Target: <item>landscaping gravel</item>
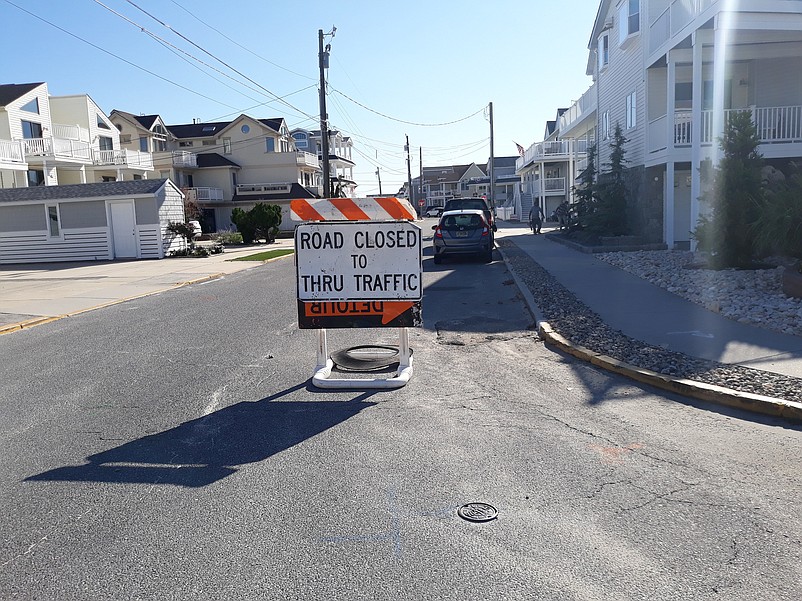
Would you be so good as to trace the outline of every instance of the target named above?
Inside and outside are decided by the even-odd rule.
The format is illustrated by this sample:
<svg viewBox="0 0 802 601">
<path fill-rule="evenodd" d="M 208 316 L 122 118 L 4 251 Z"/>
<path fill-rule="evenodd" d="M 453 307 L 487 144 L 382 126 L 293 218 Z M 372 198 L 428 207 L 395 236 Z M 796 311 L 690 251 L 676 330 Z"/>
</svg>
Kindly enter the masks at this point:
<svg viewBox="0 0 802 601">
<path fill-rule="evenodd" d="M 543 319 L 549 323 L 554 330 L 573 343 L 644 369 L 679 378 L 683 378 L 745 392 L 800 402 L 802 395 L 802 379 L 701 359 L 647 344 L 629 337 L 605 324 L 598 315 L 581 302 L 533 259 L 509 240 L 497 239 L 497 245 L 502 248 L 509 266 L 529 290 Z M 658 270 L 654 256 L 646 253 L 653 275 L 659 271 L 664 279 L 670 277 L 665 273 L 678 267 L 672 262 Z M 740 279 L 739 272 L 730 271 L 725 279 Z M 631 268 L 637 263 L 633 259 L 629 263 Z M 727 310 L 734 311 L 735 301 Z M 632 253 L 607 253 L 622 255 Z M 734 284 L 734 290 L 738 290 L 738 284 Z"/>
</svg>

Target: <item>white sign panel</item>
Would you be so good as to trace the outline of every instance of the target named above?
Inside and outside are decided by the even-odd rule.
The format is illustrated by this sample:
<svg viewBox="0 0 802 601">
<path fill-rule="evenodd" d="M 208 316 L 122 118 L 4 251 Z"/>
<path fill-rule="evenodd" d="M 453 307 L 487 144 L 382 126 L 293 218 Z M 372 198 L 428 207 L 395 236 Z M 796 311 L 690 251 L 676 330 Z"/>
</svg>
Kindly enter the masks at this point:
<svg viewBox="0 0 802 601">
<path fill-rule="evenodd" d="M 297 273 L 298 299 L 305 301 L 338 300 L 421 300 L 423 291 L 421 229 L 413 223 L 405 221 L 389 222 L 357 221 L 353 222 L 322 222 L 301 224 L 295 230 L 295 246 Z"/>
</svg>

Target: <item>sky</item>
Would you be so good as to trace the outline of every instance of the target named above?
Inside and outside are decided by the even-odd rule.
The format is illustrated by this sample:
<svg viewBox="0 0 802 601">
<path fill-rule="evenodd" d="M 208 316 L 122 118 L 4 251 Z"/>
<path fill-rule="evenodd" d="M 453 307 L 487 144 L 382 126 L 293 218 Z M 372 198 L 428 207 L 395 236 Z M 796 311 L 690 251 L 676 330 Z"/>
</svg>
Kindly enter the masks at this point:
<svg viewBox="0 0 802 601">
<path fill-rule="evenodd" d="M 405 144 L 409 137 L 412 177 L 419 175 L 421 153 L 424 167 L 477 163 L 484 167 L 490 156 L 489 106 L 492 102 L 494 156 L 517 156 L 516 142 L 526 148 L 543 139 L 547 121 L 582 95 L 593 82 L 586 74 L 588 41 L 600 0 L 498 0 L 494 1 L 459 0 L 342 0 L 338 2 L 273 0 L 0 0 L 0 84 L 47 82 L 50 95 L 88 94 L 106 114 L 116 109 L 138 114 L 160 114 L 168 125 L 232 119 L 243 113 L 255 118 L 285 118 L 290 128 L 320 129 L 318 32 L 337 31 L 323 42 L 331 45 L 326 96 L 330 127 L 353 139 L 357 196 L 365 196 L 381 192 L 395 193 L 407 179 Z"/>
</svg>

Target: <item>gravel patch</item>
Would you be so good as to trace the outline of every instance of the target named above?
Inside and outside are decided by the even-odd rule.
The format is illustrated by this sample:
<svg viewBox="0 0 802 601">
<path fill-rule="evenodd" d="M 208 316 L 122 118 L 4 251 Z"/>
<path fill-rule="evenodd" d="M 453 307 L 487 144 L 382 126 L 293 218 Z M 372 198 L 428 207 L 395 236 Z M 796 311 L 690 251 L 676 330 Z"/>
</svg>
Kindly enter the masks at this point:
<svg viewBox="0 0 802 601">
<path fill-rule="evenodd" d="M 554 330 L 575 344 L 626 362 L 638 367 L 674 377 L 683 378 L 745 392 L 799 402 L 802 389 L 802 379 L 697 358 L 644 343 L 611 328 L 594 312 L 581 302 L 528 254 L 521 250 L 511 241 L 499 238 L 496 242 L 503 250 L 509 266 L 530 291 L 542 316 Z"/>
</svg>

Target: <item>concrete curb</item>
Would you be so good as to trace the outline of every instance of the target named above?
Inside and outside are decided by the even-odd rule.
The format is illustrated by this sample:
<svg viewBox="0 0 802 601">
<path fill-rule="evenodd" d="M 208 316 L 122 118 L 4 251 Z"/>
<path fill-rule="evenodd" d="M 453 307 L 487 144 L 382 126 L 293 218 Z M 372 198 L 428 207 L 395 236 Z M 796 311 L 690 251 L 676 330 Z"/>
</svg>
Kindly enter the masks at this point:
<svg viewBox="0 0 802 601">
<path fill-rule="evenodd" d="M 508 269 L 537 322 L 539 336 L 544 340 L 545 344 L 606 370 L 655 387 L 695 399 L 798 422 L 802 422 L 802 403 L 742 392 L 718 386 L 681 378 L 675 378 L 649 370 L 641 368 L 573 343 L 552 329 L 549 323 L 543 320 L 537 308 L 534 298 L 528 288 L 512 269 Z M 502 249 L 497 248 L 509 267 L 509 263 Z"/>
</svg>

